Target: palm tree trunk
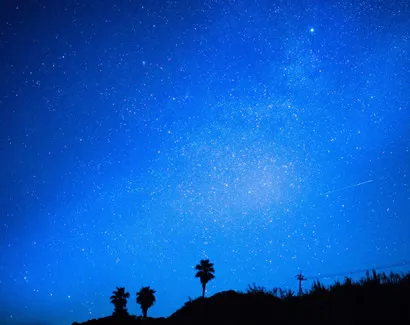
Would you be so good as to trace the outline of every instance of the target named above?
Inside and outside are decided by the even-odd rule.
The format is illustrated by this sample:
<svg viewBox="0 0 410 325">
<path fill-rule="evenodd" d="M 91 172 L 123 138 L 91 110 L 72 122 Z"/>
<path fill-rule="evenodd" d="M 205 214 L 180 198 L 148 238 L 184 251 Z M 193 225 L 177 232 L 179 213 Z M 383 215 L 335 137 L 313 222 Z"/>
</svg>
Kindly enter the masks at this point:
<svg viewBox="0 0 410 325">
<path fill-rule="evenodd" d="M 147 309 L 144 309 L 143 312 L 143 317 L 146 318 L 147 316 Z"/>
<path fill-rule="evenodd" d="M 206 296 L 205 295 L 205 292 L 206 284 L 202 284 L 202 297 Z"/>
</svg>

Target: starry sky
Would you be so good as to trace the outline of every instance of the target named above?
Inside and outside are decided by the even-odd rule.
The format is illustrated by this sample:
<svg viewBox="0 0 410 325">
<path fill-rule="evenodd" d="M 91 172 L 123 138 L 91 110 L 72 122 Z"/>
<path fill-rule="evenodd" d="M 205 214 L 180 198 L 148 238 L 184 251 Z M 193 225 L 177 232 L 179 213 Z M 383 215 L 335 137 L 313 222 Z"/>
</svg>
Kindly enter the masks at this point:
<svg viewBox="0 0 410 325">
<path fill-rule="evenodd" d="M 227 289 L 244 290 L 253 282 L 270 288 L 276 286 L 297 290 L 296 274 L 301 270 L 310 278 L 327 274 L 347 275 L 354 270 L 404 263 L 394 271 L 406 271 L 404 264 L 410 260 L 410 3 L 405 0 L 322 1 L 260 0 L 184 0 L 92 1 L 10 0 L 1 2 L 0 19 L 0 192 L 0 323 L 6 325 L 66 325 L 112 314 L 109 297 L 116 286 L 124 286 L 132 294 L 128 304 L 129 313 L 141 315 L 134 293 L 147 284 L 157 291 L 157 302 L 149 311 L 149 316 L 169 316 L 189 298 L 201 295 L 201 286 L 193 268 L 203 257 L 215 262 L 216 278 L 208 284 L 207 296 Z"/>
</svg>

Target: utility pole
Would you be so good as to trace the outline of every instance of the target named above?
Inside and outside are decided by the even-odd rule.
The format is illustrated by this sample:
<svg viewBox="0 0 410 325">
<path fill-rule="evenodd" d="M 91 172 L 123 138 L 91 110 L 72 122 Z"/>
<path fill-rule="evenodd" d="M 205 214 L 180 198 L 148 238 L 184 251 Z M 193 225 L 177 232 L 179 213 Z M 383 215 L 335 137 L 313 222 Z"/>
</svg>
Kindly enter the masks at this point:
<svg viewBox="0 0 410 325">
<path fill-rule="evenodd" d="M 300 271 L 300 272 L 297 276 L 296 274 L 296 278 L 299 282 L 299 290 L 298 295 L 301 296 L 303 292 L 302 289 L 302 281 L 306 280 L 306 278 L 302 275 L 302 271 Z"/>
</svg>

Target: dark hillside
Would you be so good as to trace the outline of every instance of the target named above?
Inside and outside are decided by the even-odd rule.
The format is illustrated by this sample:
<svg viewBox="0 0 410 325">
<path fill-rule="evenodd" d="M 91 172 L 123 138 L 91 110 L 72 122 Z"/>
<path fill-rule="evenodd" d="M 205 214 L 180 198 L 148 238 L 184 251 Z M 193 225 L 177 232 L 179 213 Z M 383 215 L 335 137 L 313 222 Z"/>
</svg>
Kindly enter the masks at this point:
<svg viewBox="0 0 410 325">
<path fill-rule="evenodd" d="M 390 324 L 410 324 L 410 274 L 401 277 L 393 273 L 389 275 L 373 273 L 369 273 L 359 282 L 352 282 L 348 277 L 343 283 L 337 282 L 330 287 L 325 287 L 319 282 L 315 282 L 310 292 L 299 296 L 293 296 L 293 292 L 276 289 L 270 291 L 260 287 L 251 287 L 244 293 L 230 290 L 218 293 L 209 298 L 199 298 L 187 301 L 184 306 L 167 318 L 144 318 L 132 316 L 122 319 L 111 317 L 89 321 L 83 324 L 92 325 L 135 324 L 168 324 L 172 325 L 183 324 L 243 324 L 350 324 L 360 322 L 386 322 Z"/>
</svg>

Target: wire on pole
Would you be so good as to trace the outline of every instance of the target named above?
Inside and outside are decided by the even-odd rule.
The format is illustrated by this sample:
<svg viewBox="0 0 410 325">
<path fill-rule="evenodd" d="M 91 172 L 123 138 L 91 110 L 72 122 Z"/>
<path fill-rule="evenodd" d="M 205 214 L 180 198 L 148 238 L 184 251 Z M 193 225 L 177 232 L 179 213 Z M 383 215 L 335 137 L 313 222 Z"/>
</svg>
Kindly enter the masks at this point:
<svg viewBox="0 0 410 325">
<path fill-rule="evenodd" d="M 346 274 L 351 274 L 349 275 L 360 273 L 364 273 L 369 270 L 372 269 L 377 270 L 381 270 L 398 267 L 410 265 L 410 261 L 405 261 L 407 262 L 393 264 L 384 266 L 368 268 L 366 269 L 359 269 L 351 271 L 345 271 L 347 272 L 329 274 L 313 276 L 304 277 L 304 280 L 320 279 L 327 278 L 331 278 L 341 276 L 346 276 Z"/>
</svg>

